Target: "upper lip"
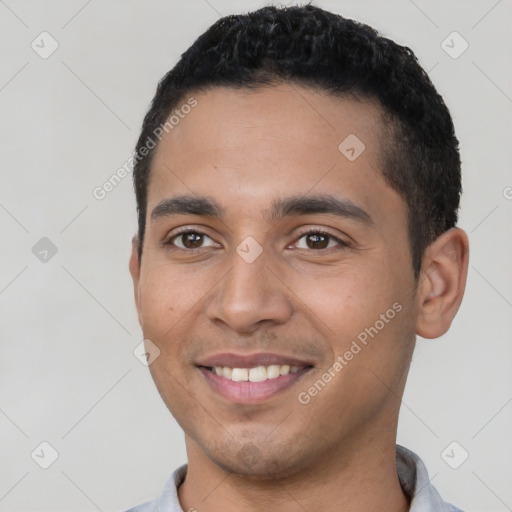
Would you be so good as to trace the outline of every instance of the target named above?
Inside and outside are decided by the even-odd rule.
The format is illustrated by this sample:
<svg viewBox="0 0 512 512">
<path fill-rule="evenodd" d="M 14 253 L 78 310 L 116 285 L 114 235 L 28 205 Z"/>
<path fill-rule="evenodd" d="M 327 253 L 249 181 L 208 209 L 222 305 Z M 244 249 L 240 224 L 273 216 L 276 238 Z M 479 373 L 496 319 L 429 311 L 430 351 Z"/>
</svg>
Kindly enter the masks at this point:
<svg viewBox="0 0 512 512">
<path fill-rule="evenodd" d="M 294 357 L 272 353 L 237 354 L 235 353 L 218 353 L 207 358 L 198 363 L 198 366 L 209 367 L 251 368 L 259 366 L 282 365 L 287 365 L 299 367 L 299 368 L 313 366 L 311 362 L 298 359 Z"/>
</svg>

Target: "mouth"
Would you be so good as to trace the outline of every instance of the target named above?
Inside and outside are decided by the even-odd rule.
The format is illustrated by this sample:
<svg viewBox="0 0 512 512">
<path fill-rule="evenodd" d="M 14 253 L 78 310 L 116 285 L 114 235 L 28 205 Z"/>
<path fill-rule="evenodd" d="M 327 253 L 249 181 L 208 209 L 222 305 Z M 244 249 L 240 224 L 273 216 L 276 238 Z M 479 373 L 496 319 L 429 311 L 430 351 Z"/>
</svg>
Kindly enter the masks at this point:
<svg viewBox="0 0 512 512">
<path fill-rule="evenodd" d="M 203 364 L 197 365 L 211 389 L 229 401 L 241 404 L 250 404 L 262 402 L 289 388 L 314 367 L 308 362 L 273 354 L 260 354 L 249 356 L 240 356 L 232 354 L 220 354 L 209 359 Z"/>
</svg>

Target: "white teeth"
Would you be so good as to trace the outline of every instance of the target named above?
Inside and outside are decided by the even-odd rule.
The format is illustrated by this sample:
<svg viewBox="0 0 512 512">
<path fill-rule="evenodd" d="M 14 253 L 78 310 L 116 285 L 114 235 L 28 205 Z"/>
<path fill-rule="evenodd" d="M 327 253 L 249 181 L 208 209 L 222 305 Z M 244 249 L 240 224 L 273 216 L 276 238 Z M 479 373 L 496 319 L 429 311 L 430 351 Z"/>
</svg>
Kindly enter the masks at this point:
<svg viewBox="0 0 512 512">
<path fill-rule="evenodd" d="M 272 365 L 268 367 L 267 368 L 267 378 L 270 379 L 276 378 L 279 377 L 280 373 L 280 365 Z"/>
<path fill-rule="evenodd" d="M 261 382 L 267 379 L 267 371 L 266 367 L 262 366 L 257 366 L 259 367 L 251 368 L 249 371 L 249 381 L 252 382 Z"/>
<path fill-rule="evenodd" d="M 232 373 L 231 380 L 236 381 L 247 381 L 248 379 L 248 373 L 249 373 L 247 368 L 233 368 Z"/>
<path fill-rule="evenodd" d="M 280 375 L 286 375 L 288 374 L 290 370 L 290 366 L 288 365 L 282 365 L 280 368 Z"/>
<path fill-rule="evenodd" d="M 296 373 L 302 368 L 288 365 L 271 365 L 269 366 L 259 366 L 251 368 L 238 368 L 222 367 L 218 366 L 211 369 L 214 373 L 227 379 L 239 382 L 241 381 L 260 382 L 270 379 L 274 379 L 291 373 Z"/>
</svg>

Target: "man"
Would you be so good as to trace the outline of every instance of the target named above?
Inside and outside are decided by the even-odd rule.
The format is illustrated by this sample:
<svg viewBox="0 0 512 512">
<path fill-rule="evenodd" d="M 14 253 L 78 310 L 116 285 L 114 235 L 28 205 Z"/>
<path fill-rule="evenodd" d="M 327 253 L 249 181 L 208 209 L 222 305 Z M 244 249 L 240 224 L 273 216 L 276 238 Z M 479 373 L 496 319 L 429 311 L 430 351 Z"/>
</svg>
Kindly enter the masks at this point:
<svg viewBox="0 0 512 512">
<path fill-rule="evenodd" d="M 416 337 L 437 338 L 446 332 L 461 303 L 467 274 L 468 244 L 466 233 L 455 227 L 461 189 L 458 144 L 449 112 L 410 50 L 378 35 L 372 28 L 310 6 L 285 8 L 267 7 L 250 14 L 223 18 L 201 35 L 160 83 L 138 140 L 134 173 L 139 225 L 130 261 L 138 313 L 153 379 L 163 400 L 184 431 L 189 464 L 175 470 L 160 497 L 131 511 L 287 511 L 415 512 L 459 510 L 441 500 L 418 456 L 396 444 L 398 413 Z"/>
</svg>

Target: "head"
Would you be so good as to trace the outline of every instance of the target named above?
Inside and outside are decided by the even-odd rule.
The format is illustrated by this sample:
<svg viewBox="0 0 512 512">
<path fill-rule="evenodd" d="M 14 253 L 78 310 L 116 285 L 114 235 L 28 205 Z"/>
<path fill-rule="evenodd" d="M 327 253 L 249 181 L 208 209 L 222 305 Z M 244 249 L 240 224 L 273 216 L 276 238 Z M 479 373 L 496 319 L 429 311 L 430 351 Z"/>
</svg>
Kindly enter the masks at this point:
<svg viewBox="0 0 512 512">
<path fill-rule="evenodd" d="M 186 433 L 189 448 L 201 451 L 214 463 L 230 471 L 255 475 L 282 474 L 314 463 L 344 444 L 355 447 L 384 431 L 386 439 L 395 434 L 398 411 L 416 334 L 433 338 L 445 333 L 462 300 L 467 264 L 467 238 L 456 226 L 461 186 L 458 144 L 448 109 L 410 50 L 380 36 L 373 28 L 310 6 L 285 8 L 267 7 L 249 14 L 223 18 L 200 36 L 159 84 L 138 140 L 134 179 L 138 212 L 138 236 L 134 239 L 130 268 L 134 280 L 136 302 L 144 335 L 161 353 L 149 367 L 161 396 Z M 292 385 L 266 398 L 244 388 L 253 398 L 222 395 L 205 371 L 224 356 L 231 367 L 227 353 L 250 356 L 265 353 L 296 360 L 300 369 Z"/>
</svg>

